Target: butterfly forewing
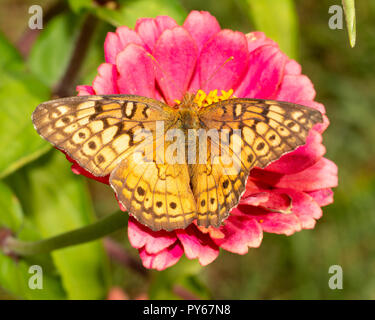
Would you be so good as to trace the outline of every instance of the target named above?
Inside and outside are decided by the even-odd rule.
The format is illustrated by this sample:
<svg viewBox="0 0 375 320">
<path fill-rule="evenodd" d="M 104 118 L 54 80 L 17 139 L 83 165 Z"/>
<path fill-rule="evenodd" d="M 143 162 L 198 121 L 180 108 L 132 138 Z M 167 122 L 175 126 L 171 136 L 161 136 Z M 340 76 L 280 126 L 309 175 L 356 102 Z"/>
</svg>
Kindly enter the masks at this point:
<svg viewBox="0 0 375 320">
<path fill-rule="evenodd" d="M 291 103 L 269 100 L 243 99 L 231 99 L 211 105 L 201 111 L 200 118 L 207 128 L 214 128 L 219 130 L 228 129 L 228 130 L 239 129 L 242 131 L 242 138 L 244 153 L 247 157 L 241 158 L 246 167 L 250 169 L 255 166 L 263 168 L 280 157 L 285 153 L 293 150 L 299 146 L 305 144 L 309 130 L 317 123 L 321 123 L 323 121 L 321 113 L 314 109 Z"/>
<path fill-rule="evenodd" d="M 109 96 L 85 96 L 66 98 L 49 101 L 38 106 L 31 117 L 38 133 L 45 139 L 66 153 L 80 165 L 95 176 L 105 176 L 111 173 L 118 163 L 128 155 L 140 141 L 135 141 L 135 133 L 139 130 L 144 129 L 149 130 L 155 135 L 155 120 L 161 120 L 167 123 L 173 121 L 174 114 L 167 105 L 152 99 L 137 96 L 123 95 Z"/>
</svg>

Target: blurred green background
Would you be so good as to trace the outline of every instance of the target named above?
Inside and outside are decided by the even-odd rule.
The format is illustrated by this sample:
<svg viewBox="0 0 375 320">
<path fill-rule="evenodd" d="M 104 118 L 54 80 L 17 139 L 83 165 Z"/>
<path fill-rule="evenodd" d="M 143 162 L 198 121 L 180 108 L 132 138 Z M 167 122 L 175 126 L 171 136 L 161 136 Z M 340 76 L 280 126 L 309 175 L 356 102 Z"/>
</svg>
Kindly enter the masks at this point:
<svg viewBox="0 0 375 320">
<path fill-rule="evenodd" d="M 146 271 L 139 267 L 138 251 L 130 247 L 125 230 L 111 236 L 126 250 L 116 259 L 109 258 L 101 241 L 95 242 L 16 262 L 0 253 L 0 298 L 45 299 L 104 299 L 110 287 L 120 286 L 132 299 L 144 294 L 153 299 L 163 298 L 170 299 L 191 297 L 221 299 L 375 299 L 375 113 L 374 109 L 375 97 L 375 1 L 360 1 L 356 3 L 357 27 L 357 44 L 354 50 L 350 48 L 346 30 L 330 30 L 328 8 L 342 1 L 288 0 L 155 0 L 128 0 L 115 2 L 82 0 L 62 1 L 39 1 L 45 12 L 44 28 L 41 32 L 28 30 L 29 8 L 36 1 L 0 0 L 0 227 L 10 228 L 22 239 L 33 240 L 43 238 L 85 225 L 119 208 L 109 187 L 72 174 L 69 164 L 61 153 L 51 150 L 50 146 L 37 136 L 31 124 L 30 115 L 36 105 L 57 93 L 73 94 L 76 84 L 90 84 L 96 73 L 96 68 L 103 60 L 103 44 L 106 33 L 119 25 L 133 26 L 138 17 L 167 14 L 182 22 L 191 9 L 206 10 L 217 17 L 222 27 L 246 32 L 260 30 L 276 40 L 287 54 L 300 62 L 304 73 L 314 82 L 318 101 L 325 104 L 331 124 L 324 136 L 328 157 L 339 166 L 339 186 L 335 191 L 335 202 L 324 209 L 324 215 L 313 230 L 305 230 L 290 237 L 266 233 L 260 249 L 251 249 L 247 255 L 241 256 L 222 251 L 218 259 L 207 267 L 201 268 L 196 261 L 182 260 L 174 267 L 162 272 Z M 71 81 L 61 87 L 62 78 L 69 79 L 66 70 L 82 28 L 86 28 L 85 40 L 79 56 L 83 64 Z M 45 266 L 44 290 L 29 290 L 28 285 L 28 266 L 36 263 Z M 329 267 L 337 264 L 343 267 L 344 281 L 342 290 L 332 290 L 328 287 Z M 114 253 L 113 243 L 106 243 L 106 249 Z"/>
</svg>

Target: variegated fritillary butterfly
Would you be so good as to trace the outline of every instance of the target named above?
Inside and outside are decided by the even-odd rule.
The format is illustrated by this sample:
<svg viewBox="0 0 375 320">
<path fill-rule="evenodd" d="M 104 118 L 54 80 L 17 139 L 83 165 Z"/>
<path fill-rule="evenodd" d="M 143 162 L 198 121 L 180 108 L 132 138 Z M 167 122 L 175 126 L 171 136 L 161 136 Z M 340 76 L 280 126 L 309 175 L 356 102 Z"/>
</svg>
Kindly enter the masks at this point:
<svg viewBox="0 0 375 320">
<path fill-rule="evenodd" d="M 109 176 L 110 184 L 115 191 L 119 200 L 136 219 L 154 230 L 171 230 L 187 227 L 196 218 L 198 225 L 219 227 L 232 208 L 237 205 L 244 190 L 251 169 L 256 166 L 262 168 L 305 143 L 309 130 L 317 123 L 322 122 L 322 115 L 316 110 L 291 103 L 268 100 L 234 98 L 214 103 L 202 108 L 195 103 L 192 95 L 186 95 L 183 102 L 176 109 L 159 101 L 145 97 L 130 95 L 103 95 L 101 96 L 81 96 L 58 99 L 40 104 L 33 113 L 32 119 L 37 132 L 45 139 L 66 153 L 80 165 L 95 176 Z M 229 133 L 240 130 L 241 136 L 241 146 L 239 154 L 234 155 L 232 148 L 228 149 L 239 169 L 236 174 L 229 172 L 223 162 L 191 163 L 176 163 L 170 160 L 171 155 L 163 151 L 164 162 L 157 161 L 155 149 L 165 142 L 167 146 L 173 144 L 165 139 L 166 129 L 180 128 L 189 142 L 192 138 L 188 136 L 189 129 L 219 130 L 228 129 Z M 137 161 L 133 155 L 137 152 L 137 146 L 146 139 L 135 140 L 135 132 L 140 129 L 150 130 L 154 137 L 147 143 L 154 147 L 153 156 L 150 162 Z M 209 161 L 220 153 L 213 154 L 213 149 L 220 151 L 220 142 L 214 137 L 208 137 L 207 143 L 210 148 L 202 149 L 207 155 Z M 157 121 L 164 121 L 164 130 L 161 135 L 156 132 Z M 234 135 L 229 134 L 229 140 L 234 143 Z"/>
</svg>

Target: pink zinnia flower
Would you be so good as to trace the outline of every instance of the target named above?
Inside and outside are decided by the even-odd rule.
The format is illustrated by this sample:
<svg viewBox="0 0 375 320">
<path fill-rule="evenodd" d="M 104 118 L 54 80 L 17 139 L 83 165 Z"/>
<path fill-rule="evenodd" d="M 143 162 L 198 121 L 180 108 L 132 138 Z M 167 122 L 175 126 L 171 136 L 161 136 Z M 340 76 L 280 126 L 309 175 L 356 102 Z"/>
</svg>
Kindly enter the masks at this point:
<svg viewBox="0 0 375 320">
<path fill-rule="evenodd" d="M 331 189 L 337 185 L 337 166 L 323 156 L 325 152 L 321 134 L 329 124 L 323 105 L 314 101 L 315 91 L 309 78 L 301 73 L 301 66 L 281 52 L 277 44 L 260 32 L 244 33 L 221 29 L 216 19 L 207 12 L 192 11 L 181 27 L 169 16 L 138 19 L 134 30 L 120 26 L 115 33 L 109 32 L 104 43 L 105 62 L 98 69 L 98 74 L 91 86 L 78 86 L 79 95 L 106 94 L 135 94 L 162 100 L 172 105 L 175 99 L 181 100 L 185 92 L 196 92 L 199 88 L 205 91 L 233 89 L 236 97 L 272 99 L 297 103 L 319 110 L 324 116 L 324 123 L 316 125 L 310 132 L 306 145 L 302 146 L 262 169 L 254 168 L 249 177 L 246 190 L 237 208 L 233 209 L 229 217 L 220 228 L 205 228 L 192 224 L 184 230 L 154 232 L 130 217 L 128 227 L 128 236 L 132 246 L 138 248 L 144 267 L 162 270 L 175 264 L 184 253 L 190 259 L 197 258 L 201 265 L 207 265 L 217 258 L 220 248 L 239 254 L 247 253 L 249 247 L 259 247 L 265 232 L 289 235 L 302 229 L 311 229 L 322 215 L 321 207 L 333 203 L 333 193 Z M 108 184 L 108 177 L 96 178 L 75 163 L 71 166 L 74 172 Z"/>
</svg>

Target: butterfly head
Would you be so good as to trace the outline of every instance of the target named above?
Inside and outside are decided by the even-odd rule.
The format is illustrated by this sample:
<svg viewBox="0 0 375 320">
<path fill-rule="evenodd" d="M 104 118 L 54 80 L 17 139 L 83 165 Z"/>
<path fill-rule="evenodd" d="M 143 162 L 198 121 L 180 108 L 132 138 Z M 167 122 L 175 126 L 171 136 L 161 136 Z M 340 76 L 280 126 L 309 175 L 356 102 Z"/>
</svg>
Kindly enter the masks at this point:
<svg viewBox="0 0 375 320">
<path fill-rule="evenodd" d="M 197 103 L 196 104 L 195 99 L 197 95 L 198 94 L 194 93 L 186 92 L 184 96 L 180 105 L 179 104 L 179 108 L 187 107 L 188 108 L 194 108 L 198 109 L 199 107 Z"/>
</svg>

